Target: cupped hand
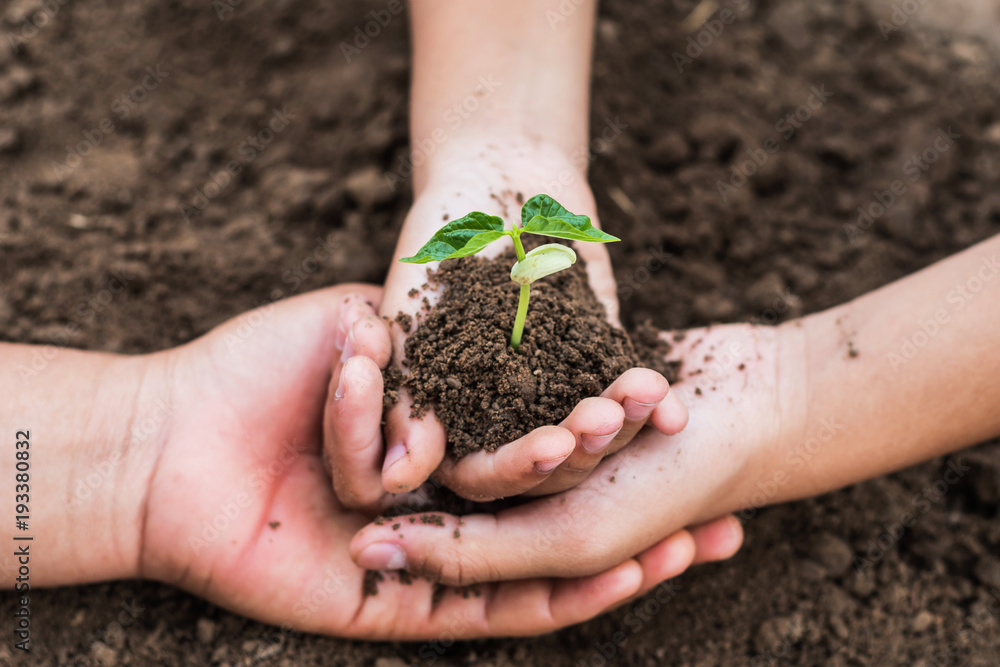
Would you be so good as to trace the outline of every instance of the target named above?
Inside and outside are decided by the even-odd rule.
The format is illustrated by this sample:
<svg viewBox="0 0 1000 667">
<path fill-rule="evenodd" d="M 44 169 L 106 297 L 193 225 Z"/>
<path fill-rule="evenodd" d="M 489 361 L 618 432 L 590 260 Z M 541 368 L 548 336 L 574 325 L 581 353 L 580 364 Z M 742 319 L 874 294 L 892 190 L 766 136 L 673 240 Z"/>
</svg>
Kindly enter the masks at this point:
<svg viewBox="0 0 1000 667">
<path fill-rule="evenodd" d="M 647 428 L 627 448 L 604 460 L 585 482 L 562 494 L 532 501 L 493 515 L 441 516 L 440 524 L 419 525 L 407 530 L 405 541 L 385 526 L 369 525 L 352 540 L 351 553 L 356 562 L 370 568 L 381 568 L 389 556 L 395 565 L 455 585 L 491 580 L 543 576 L 567 577 L 592 575 L 631 555 L 644 552 L 663 537 L 687 526 L 702 526 L 691 531 L 697 537 L 717 540 L 735 551 L 742 539 L 741 525 L 734 517 L 711 521 L 746 504 L 758 489 L 752 485 L 774 471 L 767 459 L 767 446 L 781 438 L 777 353 L 779 330 L 733 325 L 690 331 L 672 353 L 682 362 L 682 382 L 671 389 L 682 394 L 690 406 L 690 422 L 682 434 L 669 438 Z"/>
<path fill-rule="evenodd" d="M 148 358 L 158 369 L 147 376 L 168 378 L 170 416 L 143 504 L 139 575 L 179 586 L 229 609 L 284 628 L 371 639 L 415 639 L 435 637 L 446 631 L 460 637 L 536 634 L 588 619 L 682 571 L 697 559 L 711 558 L 718 550 L 718 542 L 698 532 L 680 531 L 633 558 L 631 554 L 592 576 L 559 579 L 531 577 L 479 587 L 475 594 L 435 594 L 435 586 L 421 578 L 404 585 L 394 573 L 380 583 L 377 595 L 364 595 L 365 569 L 351 561 L 349 541 L 372 517 L 344 506 L 336 498 L 322 461 L 324 412 L 333 401 L 347 401 L 357 387 L 380 379 L 353 367 L 366 361 L 347 363 L 340 399 L 330 394 L 333 360 L 340 357 L 345 305 L 366 301 L 377 307 L 381 291 L 364 285 L 332 288 L 269 305 L 232 320 L 188 345 Z M 401 540 L 417 536 L 416 526 L 408 524 L 394 535 Z"/>
<path fill-rule="evenodd" d="M 384 440 L 371 435 L 375 412 L 364 407 L 382 387 L 369 387 L 371 398 L 359 396 L 335 411 L 327 425 L 340 449 L 330 453 L 346 469 L 359 472 L 337 486 L 338 497 L 349 506 L 362 507 L 385 503 L 387 494 L 400 494 L 415 490 L 430 477 L 466 498 L 482 501 L 522 494 L 539 495 L 556 493 L 582 482 L 603 459 L 627 445 L 648 421 L 664 433 L 674 434 L 686 425 L 686 411 L 662 376 L 648 369 L 630 369 L 597 397 L 584 399 L 561 424 L 542 427 L 492 452 L 479 451 L 455 461 L 445 456 L 446 433 L 431 411 L 421 419 L 410 418 L 412 402 L 404 388 L 399 401 L 385 414 Z M 441 158 L 427 184 L 422 183 L 400 236 L 395 257 L 411 255 L 445 222 L 477 209 L 504 218 L 508 224 L 519 219 L 520 204 L 527 197 L 546 191 L 574 212 L 586 214 L 598 225 L 593 199 L 579 166 L 558 153 L 535 147 L 526 150 L 493 147 L 474 160 Z M 379 313 L 391 321 L 399 313 L 409 314 L 416 323 L 424 295 L 432 304 L 438 295 L 426 290 L 428 265 L 392 263 Z M 583 243 L 574 247 L 586 261 L 589 281 L 612 323 L 619 327 L 616 288 L 606 248 L 601 244 Z M 385 336 L 370 327 L 372 314 L 359 307 L 358 318 L 367 320 L 344 360 L 359 356 L 359 344 L 373 363 L 351 360 L 348 372 L 370 375 L 386 360 Z M 409 333 L 393 320 L 389 334 L 393 362 L 401 371 L 406 337 Z M 505 250 L 507 239 L 489 246 L 483 254 L 491 257 Z M 341 413 L 349 423 L 338 424 Z"/>
</svg>

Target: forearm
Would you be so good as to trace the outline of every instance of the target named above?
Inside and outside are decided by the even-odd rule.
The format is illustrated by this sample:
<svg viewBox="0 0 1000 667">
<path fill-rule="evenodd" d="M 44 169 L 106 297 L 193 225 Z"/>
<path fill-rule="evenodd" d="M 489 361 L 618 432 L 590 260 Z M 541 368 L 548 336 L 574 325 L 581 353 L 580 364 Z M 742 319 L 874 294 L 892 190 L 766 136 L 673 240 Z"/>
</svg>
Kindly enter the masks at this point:
<svg viewBox="0 0 1000 667">
<path fill-rule="evenodd" d="M 6 525 L 5 535 L 34 538 L 9 543 L 30 549 L 30 585 L 55 585 L 136 576 L 141 540 L 142 510 L 146 485 L 156 457 L 144 454 L 155 450 L 160 433 L 169 416 L 168 396 L 153 397 L 150 386 L 165 386 L 149 377 L 160 372 L 161 364 L 150 362 L 151 357 L 126 357 L 56 348 L 1 344 L 0 386 L 4 394 L 0 402 L 0 422 L 3 426 L 0 476 L 4 481 L 0 495 L 0 518 Z M 0 569 L 0 579 L 5 587 L 12 586 L 18 574 L 18 562 Z M 17 504 L 22 501 L 29 511 L 25 529 L 16 526 Z M 18 470 L 15 452 L 29 452 Z"/>
<path fill-rule="evenodd" d="M 423 145 L 435 148 L 415 170 L 415 189 L 420 192 L 434 166 L 473 151 L 512 147 L 510 142 L 521 142 L 532 150 L 554 150 L 569 156 L 585 148 L 588 137 L 589 89 L 592 42 L 596 2 L 592 0 L 571 4 L 572 12 L 557 0 L 489 0 L 473 2 L 462 0 L 411 1 L 414 54 L 412 91 L 411 136 L 415 152 Z"/>
<path fill-rule="evenodd" d="M 780 450 L 772 459 L 783 466 L 789 461 L 799 469 L 781 489 L 776 501 L 810 496 L 890 472 L 1000 435 L 1000 264 L 999 236 L 852 302 L 783 327 L 782 338 L 794 358 L 794 349 L 802 349 L 806 363 L 801 371 L 793 365 L 783 372 L 783 387 L 805 386 L 803 420 L 783 436 Z M 788 390 L 782 399 L 795 401 L 795 393 Z"/>
</svg>

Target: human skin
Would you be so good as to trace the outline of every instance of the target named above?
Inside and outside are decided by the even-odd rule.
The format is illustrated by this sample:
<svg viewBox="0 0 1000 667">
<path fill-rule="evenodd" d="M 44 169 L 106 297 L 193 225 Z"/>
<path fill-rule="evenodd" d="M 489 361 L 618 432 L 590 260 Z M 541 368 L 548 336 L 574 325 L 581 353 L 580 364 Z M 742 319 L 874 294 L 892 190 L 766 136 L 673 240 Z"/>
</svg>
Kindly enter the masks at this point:
<svg viewBox="0 0 1000 667">
<path fill-rule="evenodd" d="M 585 482 L 569 491 L 490 516 L 462 516 L 461 541 L 447 538 L 458 517 L 447 517 L 444 529 L 427 526 L 408 532 L 404 543 L 383 527 L 369 525 L 352 541 L 351 552 L 357 562 L 377 569 L 382 558 L 450 583 L 532 576 L 569 576 L 596 572 L 678 528 L 734 511 L 749 520 L 763 506 L 813 496 L 888 473 L 1000 435 L 1000 355 L 996 333 L 1000 324 L 1000 235 L 901 280 L 841 306 L 773 328 L 738 324 L 691 330 L 673 352 L 689 374 L 674 389 L 690 407 L 690 422 L 680 434 L 668 438 L 647 429 L 625 449 L 605 460 Z M 534 547 L 536 536 L 557 524 L 558 528 L 543 550 Z"/>
<path fill-rule="evenodd" d="M 333 382 L 333 367 L 341 361 L 345 304 L 379 301 L 380 289 L 359 285 L 330 288 L 275 303 L 237 317 L 191 343 L 159 353 L 131 356 L 0 343 L 0 420 L 2 440 L 0 512 L 13 523 L 17 501 L 28 504 L 28 527 L 19 536 L 31 536 L 29 574 L 20 574 L 17 558 L 0 557 L 0 583 L 9 590 L 21 582 L 36 588 L 130 578 L 152 579 L 175 585 L 236 612 L 289 629 L 371 639 L 423 639 L 450 632 L 459 637 L 537 634 L 582 621 L 653 587 L 696 562 L 727 557 L 740 545 L 722 522 L 679 532 L 644 552 L 628 556 L 595 577 L 533 578 L 483 587 L 481 598 L 449 594 L 434 605 L 432 582 L 417 579 L 409 587 L 387 580 L 376 597 L 362 595 L 363 570 L 350 560 L 349 539 L 373 517 L 339 504 L 323 464 L 324 420 L 338 404 L 382 381 L 379 373 L 357 373 L 345 383 Z M 387 359 L 388 339 L 367 328 L 358 343 L 354 371 Z M 15 489 L 16 474 L 28 474 L 27 489 Z M 15 465 L 27 461 L 29 471 L 18 473 Z M 363 317 L 353 323 L 358 330 L 370 322 Z"/>
<path fill-rule="evenodd" d="M 574 213 L 587 215 L 600 226 L 587 179 L 590 68 L 596 1 L 576 2 L 568 15 L 557 0 L 514 0 L 510 2 L 443 1 L 410 4 L 414 54 L 411 111 L 414 203 L 402 228 L 393 259 L 413 255 L 444 223 L 476 210 L 503 218 L 509 225 L 519 221 L 520 203 L 537 193 L 549 194 Z M 371 507 L 385 502 L 388 495 L 415 490 L 431 476 L 465 497 L 477 500 L 521 494 L 541 495 L 562 491 L 583 480 L 601 460 L 627 444 L 649 420 L 665 434 L 676 433 L 687 420 L 683 404 L 669 392 L 666 380 L 652 371 L 633 369 L 599 397 L 589 398 L 562 424 L 575 438 L 545 428 L 493 453 L 479 452 L 452 463 L 445 458 L 445 431 L 435 418 L 410 419 L 411 402 L 406 391 L 386 416 L 385 436 L 363 447 L 331 452 L 337 468 L 353 472 L 336 485 L 338 497 L 350 506 Z M 417 316 L 422 297 L 408 296 L 426 284 L 428 265 L 392 264 L 380 313 L 391 319 L 401 312 Z M 617 288 L 604 244 L 580 243 L 574 249 L 586 261 L 589 279 L 611 322 L 618 324 Z M 392 333 L 394 363 L 401 369 L 407 332 L 394 324 Z M 511 246 L 508 239 L 490 245 L 482 255 L 492 257 Z"/>
</svg>

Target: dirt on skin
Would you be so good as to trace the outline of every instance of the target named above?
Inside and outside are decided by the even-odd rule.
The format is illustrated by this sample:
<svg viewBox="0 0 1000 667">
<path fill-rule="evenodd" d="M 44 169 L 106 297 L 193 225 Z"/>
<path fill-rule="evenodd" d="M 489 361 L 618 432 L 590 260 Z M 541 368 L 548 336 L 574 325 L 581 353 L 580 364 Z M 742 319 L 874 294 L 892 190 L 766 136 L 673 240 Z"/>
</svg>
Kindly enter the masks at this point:
<svg viewBox="0 0 1000 667">
<path fill-rule="evenodd" d="M 589 286 L 582 259 L 568 269 L 533 283 L 523 338 L 517 352 L 509 345 L 519 298 L 519 286 L 510 280 L 510 268 L 517 259 L 512 249 L 494 259 L 471 257 L 447 261 L 427 276 L 431 287 L 444 286 L 439 302 L 418 314 L 419 323 L 405 343 L 406 373 L 397 379 L 413 398 L 412 417 L 422 418 L 430 409 L 446 429 L 448 450 L 456 459 L 481 448 L 491 452 L 543 425 L 560 423 L 583 398 L 598 395 L 620 375 L 639 362 L 626 333 L 608 324 L 605 309 Z M 399 388 L 388 383 L 390 393 Z"/>
<path fill-rule="evenodd" d="M 65 339 L 75 347 L 123 353 L 149 352 L 184 343 L 258 304 L 337 282 L 382 279 L 410 197 L 406 180 L 392 191 L 382 174 L 398 173 L 407 149 L 408 42 L 405 16 L 398 15 L 348 64 L 341 49 L 384 3 L 244 0 L 222 16 L 206 0 L 69 2 L 13 54 L 6 37 L 43 5 L 33 0 L 9 0 L 0 10 L 0 339 L 42 345 Z M 875 13 L 859 0 L 719 2 L 736 15 L 680 72 L 674 58 L 691 46 L 682 24 L 696 2 L 601 3 L 594 68 L 591 177 L 603 226 L 624 241 L 610 245 L 625 324 L 678 328 L 718 321 L 775 322 L 846 301 L 1000 232 L 1000 81 L 997 56 L 984 41 L 924 30 L 924 8 L 884 38 Z M 0 664 L 79 665 L 331 665 L 344 667 L 622 665 L 996 665 L 1000 621 L 990 604 L 1000 587 L 1000 444 L 990 443 L 817 499 L 762 510 L 746 523 L 747 545 L 733 562 L 696 568 L 653 594 L 603 618 L 541 638 L 458 643 L 376 644 L 277 632 L 168 586 L 133 581 L 32 592 L 34 652 L 29 661 L 14 655 L 9 639 L 0 643 Z M 295 117 L 190 223 L 181 215 L 229 159 L 245 160 L 240 144 L 267 124 L 277 107 Z M 52 169 L 106 117 L 115 127 L 60 183 Z M 908 188 L 852 242 L 844 230 L 898 179 Z M 718 189 L 769 139 L 781 147 L 723 201 Z M 905 165 L 950 127 L 961 136 L 914 180 Z M 808 104 L 813 86 L 832 94 L 792 130 L 778 123 Z M 916 525 L 901 532 L 895 526 L 919 496 L 922 513 Z M 131 94 L 156 65 L 169 74 L 151 90 Z M 935 494 L 951 465 L 963 471 L 958 482 Z M 0 619 L 10 620 L 16 600 L 0 593 Z"/>
</svg>

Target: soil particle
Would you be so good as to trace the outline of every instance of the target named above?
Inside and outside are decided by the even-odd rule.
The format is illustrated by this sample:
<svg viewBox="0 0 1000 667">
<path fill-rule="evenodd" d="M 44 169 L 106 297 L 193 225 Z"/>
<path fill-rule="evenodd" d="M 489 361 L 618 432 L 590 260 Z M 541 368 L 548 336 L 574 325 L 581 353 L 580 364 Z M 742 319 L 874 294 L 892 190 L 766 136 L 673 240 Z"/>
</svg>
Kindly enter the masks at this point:
<svg viewBox="0 0 1000 667">
<path fill-rule="evenodd" d="M 216 636 L 217 626 L 215 622 L 210 619 L 204 617 L 197 620 L 196 631 L 198 640 L 204 644 L 211 644 Z"/>
<path fill-rule="evenodd" d="M 405 313 L 399 312 L 393 320 L 401 327 L 404 332 L 409 332 L 412 326 L 413 319 L 411 315 Z"/>
<path fill-rule="evenodd" d="M 272 530 L 276 530 L 280 527 L 281 523 L 280 521 L 270 521 L 268 525 Z"/>
<path fill-rule="evenodd" d="M 437 526 L 444 527 L 444 521 L 442 515 L 432 514 L 424 514 L 420 516 L 420 520 L 421 524 L 429 525 L 433 525 Z"/>
<path fill-rule="evenodd" d="M 386 374 L 386 386 L 391 393 L 401 385 L 409 389 L 414 401 L 412 416 L 421 417 L 431 408 L 447 430 L 449 450 L 457 458 L 481 448 L 491 451 L 543 425 L 560 423 L 583 397 L 596 396 L 624 371 L 638 364 L 638 358 L 626 334 L 608 323 L 604 309 L 588 285 L 583 260 L 569 269 L 533 283 L 523 342 L 516 353 L 509 344 L 519 291 L 508 275 L 515 258 L 512 250 L 496 259 L 473 257 L 443 262 L 439 270 L 429 274 L 429 284 L 445 286 L 439 302 L 429 311 L 422 313 L 418 329 L 406 339 L 405 353 L 410 362 L 408 375 Z"/>
<path fill-rule="evenodd" d="M 802 614 L 796 613 L 791 615 L 775 617 L 764 621 L 759 628 L 753 644 L 759 654 L 764 654 L 788 645 L 793 645 L 801 639 L 805 632 L 804 620 Z"/>
<path fill-rule="evenodd" d="M 834 577 L 838 577 L 842 575 L 850 568 L 853 561 L 854 553 L 849 545 L 839 537 L 830 533 L 822 533 L 813 540 L 810 555 Z"/>
<path fill-rule="evenodd" d="M 990 555 L 983 555 L 976 563 L 973 572 L 977 579 L 985 586 L 990 586 L 996 590 L 1000 590 L 1000 559 Z"/>
<path fill-rule="evenodd" d="M 373 570 L 369 570 L 365 572 L 362 585 L 362 592 L 364 597 L 374 596 L 378 595 L 379 589 L 379 583 L 384 581 L 384 576 L 381 572 Z"/>
</svg>

